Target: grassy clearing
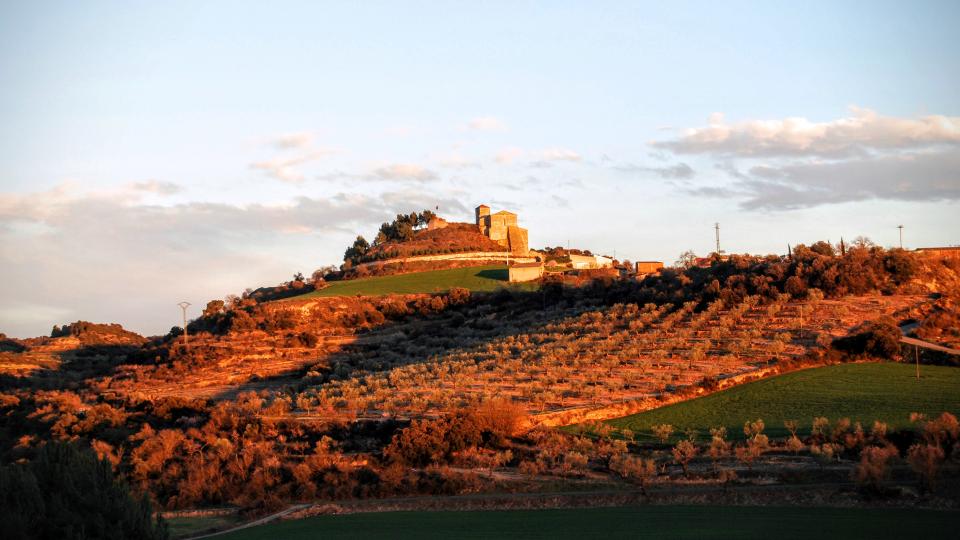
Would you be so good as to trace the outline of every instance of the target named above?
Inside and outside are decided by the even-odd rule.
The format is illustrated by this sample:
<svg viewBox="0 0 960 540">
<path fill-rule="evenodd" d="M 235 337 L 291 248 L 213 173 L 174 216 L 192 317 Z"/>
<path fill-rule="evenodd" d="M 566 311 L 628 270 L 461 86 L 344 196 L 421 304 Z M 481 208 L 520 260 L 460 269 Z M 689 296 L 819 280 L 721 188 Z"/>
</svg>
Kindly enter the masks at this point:
<svg viewBox="0 0 960 540">
<path fill-rule="evenodd" d="M 887 422 L 892 429 L 910 427 L 909 416 L 912 411 L 934 415 L 943 412 L 960 413 L 960 369 L 952 367 L 921 366 L 921 381 L 916 380 L 913 365 L 883 363 L 879 364 L 843 364 L 799 371 L 734 387 L 711 395 L 608 421 L 613 426 L 633 430 L 640 440 L 652 440 L 651 425 L 671 424 L 680 432 L 686 429 L 698 429 L 702 438 L 708 437 L 710 427 L 726 426 L 730 437 L 742 437 L 743 424 L 748 420 L 763 419 L 767 427 L 766 434 L 777 437 L 789 435 L 783 425 L 784 420 L 797 420 L 803 433 L 809 433 L 813 417 L 824 416 L 832 421 L 845 417 L 862 422 L 866 429 L 876 420 Z"/>
<path fill-rule="evenodd" d="M 772 507 L 644 506 L 636 507 L 498 511 L 442 512 L 404 512 L 331 515 L 265 525 L 222 536 L 223 540 L 291 539 L 435 538 L 678 538 L 776 538 L 780 539 L 839 538 L 954 538 L 958 512 L 891 509 Z"/>
<path fill-rule="evenodd" d="M 533 290 L 538 286 L 534 283 L 508 284 L 507 268 L 501 264 L 480 266 L 430 271 L 407 274 L 375 277 L 333 282 L 326 288 L 295 297 L 299 299 L 318 297 L 365 295 L 405 294 L 443 292 L 455 287 L 460 287 L 475 291 L 492 291 L 506 286 L 523 290 Z"/>
</svg>

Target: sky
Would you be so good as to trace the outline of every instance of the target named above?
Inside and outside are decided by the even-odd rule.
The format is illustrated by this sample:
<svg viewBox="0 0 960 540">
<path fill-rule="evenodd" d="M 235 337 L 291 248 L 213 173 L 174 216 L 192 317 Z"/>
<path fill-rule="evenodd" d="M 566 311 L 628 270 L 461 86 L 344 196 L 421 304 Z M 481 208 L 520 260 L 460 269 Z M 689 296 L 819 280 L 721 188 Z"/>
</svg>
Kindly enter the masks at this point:
<svg viewBox="0 0 960 540">
<path fill-rule="evenodd" d="M 884 246 L 896 246 L 901 223 L 905 248 L 960 244 L 960 2 L 215 2 L 35 2 L 0 2 L 0 331 L 16 338 L 47 334 L 52 326 L 73 321 L 116 322 L 147 335 L 164 333 L 179 322 L 178 301 L 190 301 L 196 316 L 205 302 L 341 262 L 344 249 L 359 233 L 369 238 L 395 214 L 436 207 L 450 220 L 470 221 L 478 203 L 517 212 L 533 247 L 568 245 L 627 259 L 673 261 L 686 249 L 704 255 L 714 249 L 714 223 L 720 223 L 722 249 L 730 253 L 784 253 L 790 244 L 866 236 Z"/>
</svg>

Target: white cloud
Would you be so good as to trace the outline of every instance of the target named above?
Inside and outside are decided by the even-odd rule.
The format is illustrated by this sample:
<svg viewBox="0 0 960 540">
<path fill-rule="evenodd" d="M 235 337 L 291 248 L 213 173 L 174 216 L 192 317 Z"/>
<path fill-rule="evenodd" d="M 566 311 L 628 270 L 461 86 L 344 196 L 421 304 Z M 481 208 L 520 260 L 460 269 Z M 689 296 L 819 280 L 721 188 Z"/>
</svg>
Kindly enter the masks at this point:
<svg viewBox="0 0 960 540">
<path fill-rule="evenodd" d="M 172 195 L 181 192 L 183 188 L 178 184 L 171 182 L 161 181 L 152 179 L 145 181 L 128 184 L 130 188 L 137 191 L 141 191 L 158 195 Z"/>
<path fill-rule="evenodd" d="M 563 148 L 548 148 L 550 149 L 543 150 L 541 154 L 541 159 L 544 161 L 566 161 L 575 162 L 581 160 L 581 156 L 577 153 L 575 151 Z"/>
<path fill-rule="evenodd" d="M 437 163 L 442 166 L 456 169 L 477 168 L 482 166 L 475 160 L 465 156 L 458 151 L 456 151 L 445 155 L 442 155 L 436 158 Z"/>
<path fill-rule="evenodd" d="M 752 120 L 731 124 L 726 123 L 720 113 L 711 114 L 708 126 L 688 129 L 677 139 L 652 143 L 654 146 L 682 154 L 708 154 L 745 157 L 768 157 L 813 156 L 833 158 L 849 157 L 879 151 L 914 149 L 938 145 L 960 145 L 960 118 L 941 115 L 931 115 L 914 118 L 902 118 L 882 116 L 872 110 L 852 107 L 850 116 L 826 122 L 813 122 L 801 116 L 774 120 Z"/>
<path fill-rule="evenodd" d="M 653 167 L 631 164 L 619 165 L 613 168 L 622 172 L 631 173 L 650 173 L 664 179 L 673 179 L 682 180 L 691 178 L 695 176 L 695 171 L 688 164 L 680 162 L 674 165 L 659 167 Z"/>
<path fill-rule="evenodd" d="M 524 154 L 522 149 L 514 147 L 508 147 L 499 151 L 495 157 L 495 162 L 502 164 L 510 164 Z"/>
<path fill-rule="evenodd" d="M 420 182 L 427 182 L 436 180 L 438 177 L 433 171 L 414 164 L 400 163 L 379 167 L 372 172 L 372 176 L 377 179 L 394 181 L 401 180 L 410 180 Z"/>
<path fill-rule="evenodd" d="M 296 183 L 302 182 L 306 176 L 297 167 L 306 163 L 318 160 L 337 152 L 331 149 L 322 149 L 316 150 L 292 157 L 278 157 L 268 160 L 253 163 L 249 166 L 253 169 L 262 170 L 268 175 L 274 178 L 285 182 Z"/>
<path fill-rule="evenodd" d="M 310 147 L 313 144 L 314 136 L 311 132 L 298 132 L 294 133 L 288 133 L 279 135 L 274 138 L 273 144 L 276 148 L 283 149 L 302 149 Z"/>
<path fill-rule="evenodd" d="M 508 128 L 506 124 L 501 120 L 497 118 L 489 116 L 484 117 L 478 117 L 473 119 L 468 122 L 467 127 L 468 129 L 476 131 L 506 131 Z"/>
</svg>

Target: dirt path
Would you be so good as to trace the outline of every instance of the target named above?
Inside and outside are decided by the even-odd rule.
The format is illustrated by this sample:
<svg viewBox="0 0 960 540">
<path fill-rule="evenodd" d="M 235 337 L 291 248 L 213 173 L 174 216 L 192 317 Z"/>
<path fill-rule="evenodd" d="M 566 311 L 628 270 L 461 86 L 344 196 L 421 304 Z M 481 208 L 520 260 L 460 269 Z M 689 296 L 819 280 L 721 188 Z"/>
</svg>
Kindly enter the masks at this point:
<svg viewBox="0 0 960 540">
<path fill-rule="evenodd" d="M 304 503 L 291 506 L 279 512 L 227 529 L 211 533 L 186 538 L 185 540 L 196 540 L 218 536 L 244 529 L 261 525 L 275 520 L 294 512 L 308 508 L 313 505 L 309 503 Z"/>
</svg>

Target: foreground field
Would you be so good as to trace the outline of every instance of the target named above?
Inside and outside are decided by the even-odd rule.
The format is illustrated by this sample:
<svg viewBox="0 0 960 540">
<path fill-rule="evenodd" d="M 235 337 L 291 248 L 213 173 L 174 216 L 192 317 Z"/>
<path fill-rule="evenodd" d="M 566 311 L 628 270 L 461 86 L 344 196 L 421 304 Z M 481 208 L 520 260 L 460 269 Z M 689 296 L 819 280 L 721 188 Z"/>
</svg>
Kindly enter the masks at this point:
<svg viewBox="0 0 960 540">
<path fill-rule="evenodd" d="M 958 514 L 954 512 L 889 509 L 773 507 L 661 506 L 638 507 L 474 512 L 396 512 L 322 516 L 261 526 L 221 536 L 224 540 L 346 538 L 623 538 L 803 538 L 954 538 Z"/>
<path fill-rule="evenodd" d="M 687 429 L 697 429 L 702 438 L 707 438 L 710 427 L 725 426 L 732 437 L 742 436 L 742 425 L 749 420 L 764 419 L 770 436 L 781 437 L 788 435 L 783 420 L 797 420 L 802 434 L 809 433 L 813 417 L 827 417 L 832 421 L 845 417 L 869 427 L 875 419 L 887 422 L 892 429 L 908 427 L 910 412 L 920 412 L 933 415 L 945 412 L 960 413 L 960 369 L 951 367 L 921 366 L 921 380 L 916 380 L 914 365 L 884 363 L 880 364 L 846 364 L 799 371 L 739 386 L 704 397 L 609 421 L 612 426 L 633 430 L 641 440 L 652 440 L 651 425 L 672 424 L 680 434 Z"/>
<path fill-rule="evenodd" d="M 326 288 L 295 297 L 299 299 L 315 297 L 366 295 L 405 294 L 443 292 L 455 287 L 460 287 L 475 291 L 491 291 L 507 286 L 530 289 L 536 285 L 526 284 L 508 285 L 506 267 L 502 265 L 488 265 L 472 267 L 460 268 L 375 277 L 333 282 Z"/>
</svg>

